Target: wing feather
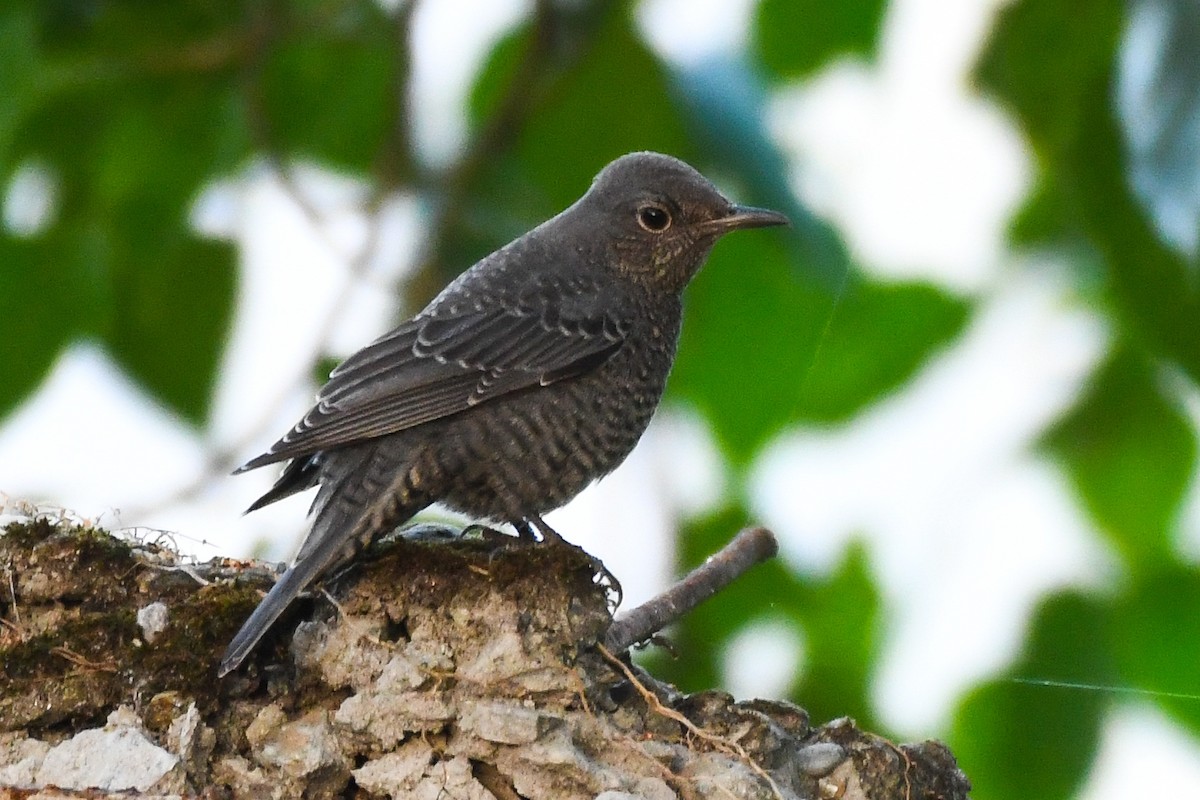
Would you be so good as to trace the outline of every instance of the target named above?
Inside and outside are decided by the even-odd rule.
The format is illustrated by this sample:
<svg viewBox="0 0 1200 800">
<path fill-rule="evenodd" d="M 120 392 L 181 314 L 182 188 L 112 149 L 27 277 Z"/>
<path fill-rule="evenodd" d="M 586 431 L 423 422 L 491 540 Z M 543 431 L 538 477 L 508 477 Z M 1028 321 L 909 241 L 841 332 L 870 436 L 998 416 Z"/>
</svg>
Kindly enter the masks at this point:
<svg viewBox="0 0 1200 800">
<path fill-rule="evenodd" d="M 349 357 L 331 373 L 330 381 L 319 392 L 316 404 L 301 421 L 267 452 L 244 465 L 245 470 L 392 433 L 461 412 L 476 404 L 529 387 L 575 376 L 597 367 L 621 347 L 629 327 L 608 308 L 589 315 L 574 314 L 571 318 L 518 304 L 485 306 L 475 303 L 441 316 L 435 311 L 412 319 Z"/>
</svg>

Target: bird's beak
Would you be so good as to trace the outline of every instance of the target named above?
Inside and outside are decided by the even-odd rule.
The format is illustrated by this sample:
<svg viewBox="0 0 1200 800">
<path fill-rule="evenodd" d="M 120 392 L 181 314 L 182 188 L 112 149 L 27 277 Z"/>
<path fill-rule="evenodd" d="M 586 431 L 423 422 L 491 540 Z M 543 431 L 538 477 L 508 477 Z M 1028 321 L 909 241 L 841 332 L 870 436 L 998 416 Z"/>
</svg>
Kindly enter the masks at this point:
<svg viewBox="0 0 1200 800">
<path fill-rule="evenodd" d="M 722 234 L 736 230 L 784 225 L 789 225 L 790 221 L 786 216 L 778 212 L 766 209 L 744 206 L 732 205 L 726 215 L 703 223 L 699 227 L 706 233 Z"/>
</svg>

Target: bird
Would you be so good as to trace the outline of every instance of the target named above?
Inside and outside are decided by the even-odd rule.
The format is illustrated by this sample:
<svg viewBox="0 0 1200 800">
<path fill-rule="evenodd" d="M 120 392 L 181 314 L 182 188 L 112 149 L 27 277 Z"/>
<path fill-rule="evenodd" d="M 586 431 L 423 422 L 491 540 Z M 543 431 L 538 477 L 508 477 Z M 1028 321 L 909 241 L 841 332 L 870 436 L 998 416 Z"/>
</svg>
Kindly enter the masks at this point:
<svg viewBox="0 0 1200 800">
<path fill-rule="evenodd" d="M 444 288 L 421 312 L 342 361 L 317 394 L 315 405 L 266 452 L 242 465 L 234 474 L 286 461 L 278 480 L 246 513 L 317 485 L 309 530 L 292 562 L 231 641 L 218 666 L 219 677 L 235 671 L 290 603 L 318 579 L 351 562 L 370 542 L 437 502 L 478 519 L 512 524 L 522 537 L 559 539 L 541 517 L 617 467 L 634 448 L 660 402 L 674 360 L 682 321 L 682 293 L 721 236 L 736 230 L 789 224 L 779 212 L 731 203 L 702 173 L 675 157 L 652 152 L 635 152 L 619 157 L 601 169 L 581 198 L 557 215 L 472 265 Z"/>
</svg>

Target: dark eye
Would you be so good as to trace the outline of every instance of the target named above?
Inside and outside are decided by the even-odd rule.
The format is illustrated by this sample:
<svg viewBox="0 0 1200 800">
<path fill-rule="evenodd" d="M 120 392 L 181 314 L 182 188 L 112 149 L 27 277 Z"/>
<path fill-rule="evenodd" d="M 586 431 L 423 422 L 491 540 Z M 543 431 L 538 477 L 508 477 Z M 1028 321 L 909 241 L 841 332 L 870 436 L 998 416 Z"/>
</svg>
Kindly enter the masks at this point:
<svg viewBox="0 0 1200 800">
<path fill-rule="evenodd" d="M 638 224 L 647 231 L 657 233 L 665 230 L 671 225 L 671 216 L 667 210 L 657 205 L 647 205 L 639 208 L 637 212 Z"/>
</svg>

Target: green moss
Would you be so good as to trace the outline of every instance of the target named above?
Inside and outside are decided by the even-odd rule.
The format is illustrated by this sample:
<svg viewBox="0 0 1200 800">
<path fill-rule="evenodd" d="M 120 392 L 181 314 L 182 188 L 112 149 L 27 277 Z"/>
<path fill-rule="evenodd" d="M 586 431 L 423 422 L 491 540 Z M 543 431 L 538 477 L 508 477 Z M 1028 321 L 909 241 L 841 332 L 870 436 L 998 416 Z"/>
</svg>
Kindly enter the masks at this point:
<svg viewBox="0 0 1200 800">
<path fill-rule="evenodd" d="M 0 686 L 5 689 L 30 679 L 45 679 L 63 675 L 75 669 L 89 668 L 71 660 L 75 658 L 99 668 L 115 668 L 138 634 L 134 613 L 127 609 L 119 609 L 107 614 L 92 614 L 66 622 L 55 630 L 35 636 L 0 650 L 0 659 L 6 667 L 0 678 Z"/>
<path fill-rule="evenodd" d="M 101 529 L 82 527 L 77 527 L 66 532 L 69 540 L 73 542 L 75 555 L 79 566 L 85 568 L 95 566 L 115 570 L 134 565 L 133 548 L 126 542 Z"/>
<path fill-rule="evenodd" d="M 212 584 L 171 605 L 168 625 L 151 645 L 142 646 L 134 656 L 134 663 L 147 692 L 182 691 L 195 698 L 200 706 L 214 697 L 217 684 L 214 671 L 221 653 L 237 629 L 253 610 L 260 598 L 258 591 L 252 587 Z"/>
<path fill-rule="evenodd" d="M 4 709 L 0 730 L 25 728 L 35 730 L 57 725 L 65 720 L 97 722 L 129 694 L 130 675 L 122 668 L 138 631 L 133 612 L 127 609 L 117 609 L 109 613 L 88 615 L 67 621 L 55 629 L 0 648 L 0 661 L 6 666 L 0 678 L 0 708 Z"/>
<path fill-rule="evenodd" d="M 49 538 L 61 530 L 58 526 L 45 517 L 40 517 L 27 521 L 21 521 L 9 523 L 0 532 L 0 545 L 9 548 L 17 548 L 28 549 Z"/>
<path fill-rule="evenodd" d="M 52 520 L 37 519 L 8 525 L 0 536 L 0 553 L 28 583 L 17 582 L 16 612 L 9 597 L 0 598 L 0 610 L 12 624 L 0 639 L 0 728 L 44 728 L 70 721 L 101 719 L 117 705 L 157 693 L 177 693 L 204 708 L 213 706 L 219 684 L 212 673 L 222 648 L 260 599 L 254 582 L 200 586 L 189 580 L 171 580 L 173 574 L 140 561 L 129 544 L 99 529 L 55 524 Z M 158 600 L 168 607 L 168 625 L 152 643 L 137 624 L 138 609 Z"/>
</svg>

